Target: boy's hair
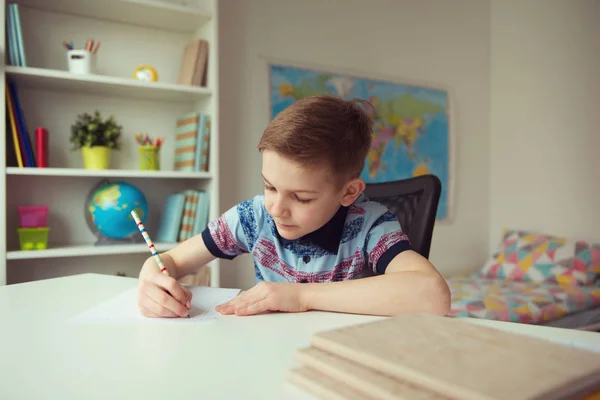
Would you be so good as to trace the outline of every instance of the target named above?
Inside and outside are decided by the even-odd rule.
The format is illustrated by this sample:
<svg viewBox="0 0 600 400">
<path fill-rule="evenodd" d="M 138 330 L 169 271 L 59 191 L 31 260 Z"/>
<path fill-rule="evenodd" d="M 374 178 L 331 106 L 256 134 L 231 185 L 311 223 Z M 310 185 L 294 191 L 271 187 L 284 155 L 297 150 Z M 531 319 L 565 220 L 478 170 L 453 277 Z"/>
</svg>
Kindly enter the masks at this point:
<svg viewBox="0 0 600 400">
<path fill-rule="evenodd" d="M 364 167 L 365 160 L 371 144 L 373 122 L 370 116 L 361 106 L 369 102 L 358 99 L 348 101 L 331 95 L 317 95 L 298 100 L 279 113 L 265 129 L 258 146 L 259 151 L 271 150 L 282 156 L 293 160 L 306 167 L 325 166 L 330 169 L 334 183 L 341 185 L 348 179 L 359 177 Z"/>
</svg>

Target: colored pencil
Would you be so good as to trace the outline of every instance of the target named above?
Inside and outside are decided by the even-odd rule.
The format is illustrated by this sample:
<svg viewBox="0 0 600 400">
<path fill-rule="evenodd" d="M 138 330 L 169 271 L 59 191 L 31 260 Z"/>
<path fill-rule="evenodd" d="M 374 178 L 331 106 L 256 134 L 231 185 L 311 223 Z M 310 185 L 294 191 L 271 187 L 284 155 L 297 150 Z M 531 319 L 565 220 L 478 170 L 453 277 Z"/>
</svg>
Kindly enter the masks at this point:
<svg viewBox="0 0 600 400">
<path fill-rule="evenodd" d="M 92 54 L 96 55 L 95 54 L 97 53 L 101 43 L 102 42 L 98 41 L 92 51 Z"/>
<path fill-rule="evenodd" d="M 154 147 L 160 149 L 160 148 L 164 142 L 165 138 L 164 137 L 160 137 L 153 139 L 147 134 L 140 132 L 134 134 L 134 138 L 138 145 L 141 146 L 149 146 Z"/>
<path fill-rule="evenodd" d="M 132 209 L 131 213 L 138 227 L 138 228 L 150 250 L 150 251 L 157 263 L 162 273 L 168 276 L 170 276 L 160 257 L 155 247 L 144 226 L 136 212 Z"/>
<path fill-rule="evenodd" d="M 137 225 L 139 230 L 146 242 L 162 273 L 168 276 L 170 276 L 159 255 L 155 247 L 144 226 L 136 212 L 132 209 L 131 214 L 135 221 Z M 185 318 L 190 318 L 189 313 Z"/>
</svg>

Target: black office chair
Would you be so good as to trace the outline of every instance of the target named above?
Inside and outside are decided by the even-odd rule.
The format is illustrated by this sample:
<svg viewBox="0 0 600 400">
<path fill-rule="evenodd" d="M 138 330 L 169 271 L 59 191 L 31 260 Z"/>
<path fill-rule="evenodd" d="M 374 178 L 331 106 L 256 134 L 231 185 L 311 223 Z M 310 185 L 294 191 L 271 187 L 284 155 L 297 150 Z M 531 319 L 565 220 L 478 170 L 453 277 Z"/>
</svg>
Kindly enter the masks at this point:
<svg viewBox="0 0 600 400">
<path fill-rule="evenodd" d="M 414 250 L 427 259 L 429 255 L 432 237 L 441 191 L 441 182 L 437 176 L 429 174 L 406 179 L 382 183 L 367 183 L 364 193 L 370 200 L 378 202 L 386 206 L 396 215 Z"/>
</svg>

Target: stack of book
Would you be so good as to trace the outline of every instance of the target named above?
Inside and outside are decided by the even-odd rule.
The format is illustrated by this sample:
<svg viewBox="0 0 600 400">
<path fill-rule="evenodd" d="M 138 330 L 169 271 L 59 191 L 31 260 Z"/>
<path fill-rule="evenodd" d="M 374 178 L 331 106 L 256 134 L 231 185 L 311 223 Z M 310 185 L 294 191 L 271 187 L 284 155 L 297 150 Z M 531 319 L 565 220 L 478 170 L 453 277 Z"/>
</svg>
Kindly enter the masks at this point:
<svg viewBox="0 0 600 400">
<path fill-rule="evenodd" d="M 171 243 L 184 241 L 202 232 L 208 223 L 209 207 L 209 196 L 206 191 L 190 189 L 170 194 L 167 198 L 165 202 L 157 234 L 157 241 Z"/>
<path fill-rule="evenodd" d="M 598 399 L 600 395 L 600 353 L 590 351 L 463 321 L 459 318 L 417 314 L 411 314 L 341 328 L 314 334 L 309 347 L 297 350 L 296 357 L 300 365 L 288 371 L 288 380 L 318 398 L 325 399 L 468 399 L 478 400 L 507 399 Z"/>
</svg>

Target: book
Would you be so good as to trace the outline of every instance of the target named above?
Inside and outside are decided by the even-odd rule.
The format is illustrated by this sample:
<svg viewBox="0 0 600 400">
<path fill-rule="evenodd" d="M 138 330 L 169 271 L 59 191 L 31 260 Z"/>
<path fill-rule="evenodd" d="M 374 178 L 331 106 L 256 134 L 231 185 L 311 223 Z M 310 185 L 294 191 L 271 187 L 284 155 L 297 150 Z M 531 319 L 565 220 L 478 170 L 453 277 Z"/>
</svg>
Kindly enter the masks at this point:
<svg viewBox="0 0 600 400">
<path fill-rule="evenodd" d="M 208 41 L 201 39 L 190 41 L 184 48 L 177 83 L 180 84 L 196 86 L 206 86 L 206 79 L 208 55 Z"/>
<path fill-rule="evenodd" d="M 210 139 L 211 131 L 211 120 L 210 115 L 197 112 L 190 112 L 182 115 L 177 119 L 176 126 L 176 135 L 174 149 L 174 170 L 186 171 L 209 172 Z"/>
<path fill-rule="evenodd" d="M 23 167 L 22 162 L 20 158 L 20 151 L 17 143 L 15 143 L 15 137 L 10 133 L 11 129 L 9 120 L 7 117 L 6 120 L 5 129 L 7 142 L 5 147 L 6 167 Z"/>
<path fill-rule="evenodd" d="M 202 190 L 198 192 L 197 205 L 193 227 L 193 231 L 192 236 L 199 234 L 205 229 L 208 223 L 208 219 L 210 207 L 209 200 L 209 195 L 206 191 Z"/>
<path fill-rule="evenodd" d="M 209 158 L 208 160 L 210 145 L 211 121 L 210 115 L 206 114 L 199 114 L 199 119 L 197 137 L 197 143 L 194 168 L 197 171 L 201 171 L 208 172 L 209 168 L 208 166 Z"/>
<path fill-rule="evenodd" d="M 467 322 L 460 319 L 423 314 L 408 314 L 321 332 L 312 336 L 309 348 L 299 349 L 296 355 L 301 364 L 300 371 L 290 372 L 290 380 L 303 380 L 297 376 L 307 369 L 321 375 L 319 387 L 326 381 L 331 385 L 349 385 L 355 391 L 370 399 L 401 398 L 402 391 L 415 390 L 419 395 L 412 394 L 406 398 L 457 398 L 469 400 L 554 399 L 580 398 L 600 391 L 600 354 L 567 345 Z M 378 390 L 374 388 L 374 375 L 379 375 Z"/>
<path fill-rule="evenodd" d="M 19 63 L 19 66 L 25 67 L 27 66 L 26 55 L 24 49 L 24 43 L 22 30 L 21 25 L 21 20 L 20 16 L 19 5 L 14 3 L 9 4 L 9 6 L 12 11 L 12 16 L 16 33 L 17 50 Z"/>
<path fill-rule="evenodd" d="M 183 192 L 185 198 L 185 202 L 183 214 L 178 237 L 178 241 L 182 242 L 191 237 L 193 233 L 193 228 L 197 206 L 197 191 L 189 189 Z"/>
<path fill-rule="evenodd" d="M 167 196 L 161 216 L 157 236 L 157 241 L 171 243 L 177 242 L 185 204 L 185 194 L 178 192 L 177 193 L 173 193 Z"/>
<path fill-rule="evenodd" d="M 208 41 L 201 39 L 199 42 L 199 51 L 196 62 L 196 68 L 195 68 L 191 84 L 195 86 L 199 86 L 203 87 L 207 86 L 207 76 L 208 68 L 207 70 L 208 62 Z"/>
<path fill-rule="evenodd" d="M 6 103 L 6 130 L 7 134 L 6 135 L 9 141 L 7 143 L 7 148 L 12 147 L 14 158 L 18 167 L 23 168 L 27 162 L 24 152 L 23 144 L 17 128 L 14 112 L 14 108 L 12 104 L 12 100 L 9 92 L 8 85 L 5 85 Z M 10 160 L 13 160 L 12 156 Z"/>
<path fill-rule="evenodd" d="M 175 146 L 174 169 L 178 171 L 194 171 L 195 163 L 196 148 L 198 144 L 197 136 L 198 132 L 199 114 L 196 112 L 190 112 L 179 117 L 176 124 L 175 139 Z"/>
<path fill-rule="evenodd" d="M 209 162 L 211 127 L 211 120 L 210 115 L 202 114 L 200 118 L 199 127 L 199 135 L 198 139 L 200 144 L 200 160 L 197 159 L 196 170 L 208 172 L 209 168 Z"/>
<path fill-rule="evenodd" d="M 8 61 L 9 65 L 26 67 L 27 65 L 26 56 L 24 48 L 24 43 L 20 17 L 19 4 L 11 3 L 7 5 L 5 18 L 6 28 L 6 34 L 8 50 Z"/>
<path fill-rule="evenodd" d="M 169 194 L 165 201 L 161 215 L 157 236 L 157 242 L 163 242 L 174 243 L 184 241 L 202 232 L 208 223 L 209 207 L 208 196 L 207 192 L 203 190 L 189 189 Z"/>
<path fill-rule="evenodd" d="M 12 129 L 14 134 L 16 132 L 23 161 L 24 167 L 36 167 L 36 158 L 33 150 L 33 146 L 26 126 L 24 114 L 19 101 L 17 90 L 15 83 L 9 80 L 6 83 L 8 92 L 7 95 L 7 104 L 8 116 L 12 127 L 13 121 L 15 125 Z"/>
</svg>

